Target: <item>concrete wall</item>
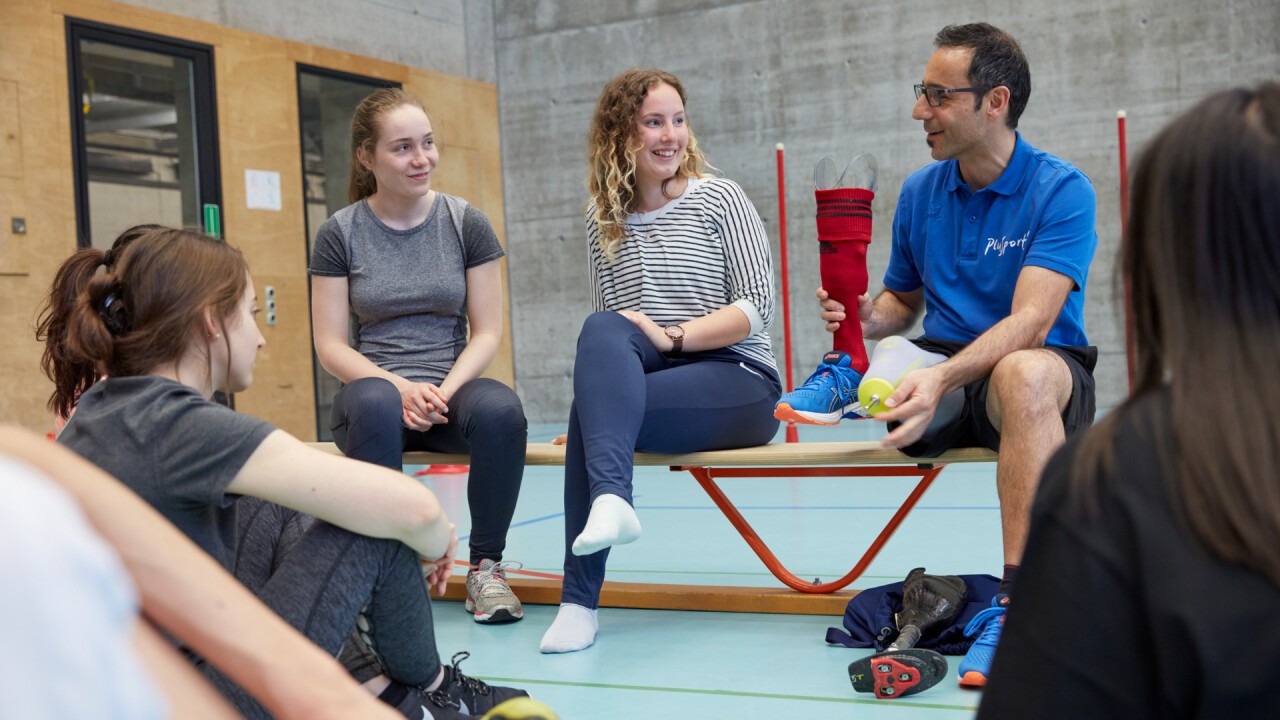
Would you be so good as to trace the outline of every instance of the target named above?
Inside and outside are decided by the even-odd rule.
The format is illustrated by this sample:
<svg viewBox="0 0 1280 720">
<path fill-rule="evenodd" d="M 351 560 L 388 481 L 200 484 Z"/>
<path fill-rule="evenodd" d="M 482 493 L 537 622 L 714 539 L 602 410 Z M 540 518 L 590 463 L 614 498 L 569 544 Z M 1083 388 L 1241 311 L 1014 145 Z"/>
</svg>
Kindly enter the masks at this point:
<svg viewBox="0 0 1280 720">
<path fill-rule="evenodd" d="M 492 0 L 270 0 L 217 0 L 120 0 L 125 3 L 193 19 L 303 43 L 325 47 L 415 67 L 491 83 L 495 82 L 494 71 Z"/>
<path fill-rule="evenodd" d="M 786 191 L 796 382 L 802 381 L 830 342 L 816 317 L 812 291 L 818 280 L 811 168 L 824 153 L 846 158 L 855 151 L 874 152 L 881 163 L 881 180 L 869 264 L 873 288 L 878 288 L 888 257 L 890 220 L 903 177 L 931 161 L 919 124 L 910 119 L 913 83 L 919 82 L 937 30 L 945 24 L 987 20 L 1014 34 L 1030 58 L 1034 91 L 1019 128 L 1031 143 L 1074 162 L 1092 179 L 1097 193 L 1099 247 L 1087 290 L 1087 330 L 1102 352 L 1098 375 L 1100 406 L 1115 406 L 1127 391 L 1120 301 L 1115 298 L 1115 256 L 1120 236 L 1117 110 L 1127 109 L 1130 159 L 1153 133 L 1178 112 L 1217 88 L 1280 77 L 1280 5 L 1273 0 L 1227 0 L 1212 4 L 1183 0 L 1093 0 L 1078 2 L 874 0 L 856 3 L 831 0 L 674 0 L 567 2 L 548 0 L 496 0 L 492 10 L 501 119 L 517 385 L 532 421 L 564 421 L 568 415 L 574 342 L 581 320 L 590 310 L 584 228 L 585 131 L 599 90 L 612 75 L 631 66 L 658 66 L 680 75 L 689 93 L 689 119 L 712 163 L 746 188 L 776 245 L 779 230 L 774 145 L 786 143 Z M 772 328 L 781 363 L 781 321 Z"/>
</svg>

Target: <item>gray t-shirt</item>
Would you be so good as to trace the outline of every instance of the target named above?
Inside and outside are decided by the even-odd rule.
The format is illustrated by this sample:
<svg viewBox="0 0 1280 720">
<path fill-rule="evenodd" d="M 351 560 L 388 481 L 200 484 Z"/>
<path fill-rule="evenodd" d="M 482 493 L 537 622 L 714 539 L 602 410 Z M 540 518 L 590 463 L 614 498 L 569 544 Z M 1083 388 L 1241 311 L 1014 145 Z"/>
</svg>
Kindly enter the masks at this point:
<svg viewBox="0 0 1280 720">
<path fill-rule="evenodd" d="M 353 320 L 355 348 L 378 367 L 415 382 L 441 383 L 467 344 L 466 270 L 502 257 L 504 252 L 486 216 L 459 198 L 440 193 L 425 221 L 410 230 L 393 230 L 376 217 L 364 199 L 338 211 L 323 224 L 317 234 L 310 269 L 312 275 L 348 278 L 349 301 Z"/>
<path fill-rule="evenodd" d="M 109 378 L 95 384 L 80 399 L 77 410 L 57 440 L 124 483 L 230 571 L 237 547 L 235 505 L 239 496 L 226 494 L 227 487 L 268 434 L 277 429 L 269 423 L 210 402 L 187 385 L 155 376 Z"/>
</svg>

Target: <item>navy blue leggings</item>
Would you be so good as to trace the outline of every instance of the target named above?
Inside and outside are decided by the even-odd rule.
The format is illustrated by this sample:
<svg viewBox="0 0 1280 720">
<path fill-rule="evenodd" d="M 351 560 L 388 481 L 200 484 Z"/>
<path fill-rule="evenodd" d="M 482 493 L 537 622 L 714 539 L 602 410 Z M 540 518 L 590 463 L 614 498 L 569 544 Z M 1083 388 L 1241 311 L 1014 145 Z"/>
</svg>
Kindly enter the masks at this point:
<svg viewBox="0 0 1280 720">
<path fill-rule="evenodd" d="M 579 336 L 574 372 L 574 398 L 570 416 L 565 473 L 565 574 L 561 601 L 596 609 L 605 573 L 608 549 L 583 557 L 574 556 L 569 547 L 585 526 L 592 500 L 602 494 L 615 494 L 632 502 L 633 451 L 677 453 L 747 447 L 769 443 L 779 427 L 772 413 L 781 391 L 775 378 L 723 354 L 702 358 L 695 354 L 672 359 L 660 353 L 636 326 L 617 312 L 598 312 L 588 317 Z"/>
<path fill-rule="evenodd" d="M 330 423 L 337 446 L 349 457 L 378 464 L 402 472 L 402 454 L 406 449 L 470 454 L 471 471 L 468 480 L 468 501 L 471 514 L 470 561 L 474 567 L 483 559 L 501 560 L 522 481 L 527 443 L 527 424 L 520 401 L 512 389 L 493 379 L 479 378 L 463 384 L 449 400 L 448 422 L 424 432 L 403 427 L 401 395 L 391 382 L 382 378 L 361 378 L 343 387 L 335 397 Z"/>
</svg>

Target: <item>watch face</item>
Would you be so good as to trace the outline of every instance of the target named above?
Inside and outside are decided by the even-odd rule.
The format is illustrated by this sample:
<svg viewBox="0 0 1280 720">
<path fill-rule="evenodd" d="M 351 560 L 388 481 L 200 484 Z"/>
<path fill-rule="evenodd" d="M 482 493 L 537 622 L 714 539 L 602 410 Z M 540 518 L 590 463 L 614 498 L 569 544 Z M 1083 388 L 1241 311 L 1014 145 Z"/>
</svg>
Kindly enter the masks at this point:
<svg viewBox="0 0 1280 720">
<path fill-rule="evenodd" d="M 684 338 L 684 328 L 678 325 L 670 326 L 665 328 L 665 334 L 672 339 Z"/>
</svg>

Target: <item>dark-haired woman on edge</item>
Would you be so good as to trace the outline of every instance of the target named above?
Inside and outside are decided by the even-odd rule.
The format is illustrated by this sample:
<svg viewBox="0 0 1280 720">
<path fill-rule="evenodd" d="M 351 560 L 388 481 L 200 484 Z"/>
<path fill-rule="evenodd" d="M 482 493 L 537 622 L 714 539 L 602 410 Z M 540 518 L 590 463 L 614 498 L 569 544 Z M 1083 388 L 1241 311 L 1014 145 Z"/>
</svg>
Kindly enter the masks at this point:
<svg viewBox="0 0 1280 720">
<path fill-rule="evenodd" d="M 1131 287 L 1137 360 L 1132 397 L 1083 436 L 1067 444 L 1047 466 L 1037 499 L 1019 583 L 1020 598 L 1010 611 L 978 716 L 982 718 L 1280 718 L 1280 376 L 1275 371 L 1280 352 L 1280 84 L 1267 83 L 1255 91 L 1235 89 L 1212 95 L 1174 121 L 1153 140 L 1136 166 L 1132 188 L 1132 209 L 1120 266 Z"/>
</svg>

